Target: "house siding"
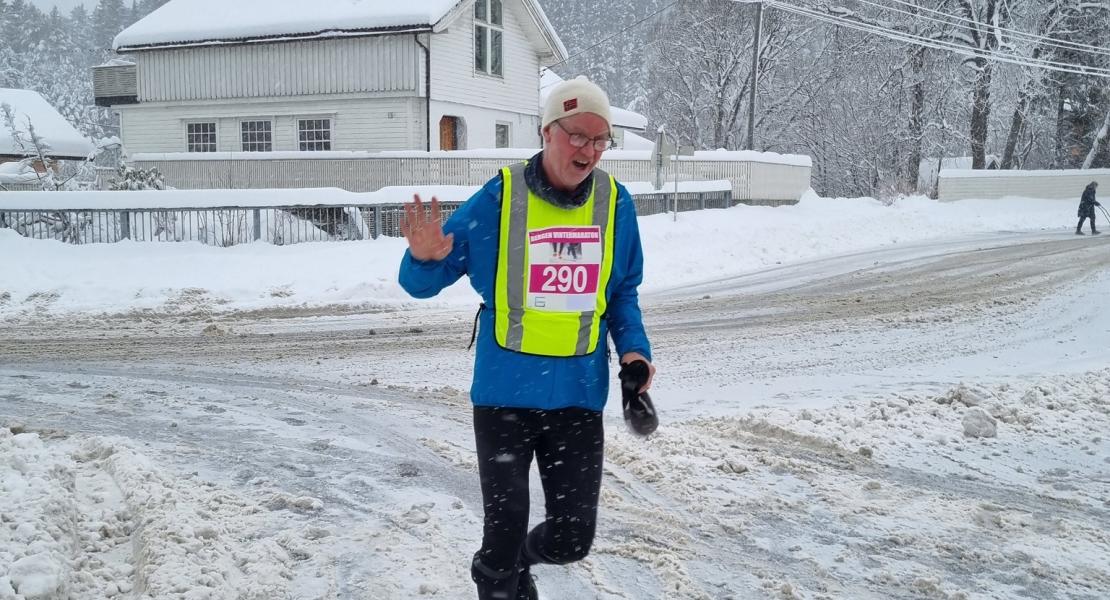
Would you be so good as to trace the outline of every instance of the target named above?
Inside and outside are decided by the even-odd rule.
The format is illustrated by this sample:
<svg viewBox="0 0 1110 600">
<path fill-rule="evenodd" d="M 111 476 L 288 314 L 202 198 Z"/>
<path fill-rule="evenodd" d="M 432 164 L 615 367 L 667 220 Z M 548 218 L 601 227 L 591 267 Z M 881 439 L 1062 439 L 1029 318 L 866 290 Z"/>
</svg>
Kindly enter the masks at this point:
<svg viewBox="0 0 1110 600">
<path fill-rule="evenodd" d="M 204 121 L 217 123 L 217 151 L 241 152 L 239 121 L 265 119 L 272 120 L 273 151 L 298 150 L 297 118 L 332 118 L 332 150 L 343 151 L 355 150 L 360 151 L 400 150 L 424 147 L 425 115 L 423 98 L 393 97 L 357 98 L 306 97 L 291 99 L 263 98 L 248 102 L 192 103 L 185 105 L 142 104 L 117 107 L 121 120 L 121 133 L 123 144 L 128 153 L 183 152 L 187 150 L 185 135 L 186 123 Z"/>
<path fill-rule="evenodd" d="M 439 149 L 439 119 L 443 114 L 460 118 L 464 124 L 460 133 L 460 149 L 495 148 L 495 129 L 498 122 L 510 124 L 510 148 L 539 148 L 542 144 L 539 132 L 540 118 L 534 114 L 515 113 L 453 103 L 437 102 L 433 101 L 432 106 L 433 119 L 432 138 L 432 149 Z"/>
<path fill-rule="evenodd" d="M 419 64 L 423 58 L 411 34 L 228 46 L 196 47 L 140 52 L 135 55 L 138 73 L 139 102 L 147 102 L 269 97 L 288 97 L 312 94 L 334 94 L 372 92 L 415 92 L 423 86 L 419 78 Z"/>
<path fill-rule="evenodd" d="M 528 18 L 519 2 L 504 2 L 503 77 L 492 76 L 476 71 L 474 64 L 474 18 L 472 9 L 467 10 L 451 23 L 445 32 L 432 37 L 432 100 L 497 110 L 514 114 L 537 115 L 539 102 L 538 75 L 541 66 L 536 51 L 524 34 L 522 19 Z M 433 121 L 438 122 L 439 116 L 433 115 Z"/>
<path fill-rule="evenodd" d="M 539 58 L 524 32 L 522 19 L 529 18 L 520 2 L 504 2 L 503 77 L 486 74 L 474 68 L 474 9 L 468 8 L 443 32 L 432 36 L 432 150 L 441 149 L 439 121 L 445 116 L 456 116 L 462 123 L 458 138 L 458 149 L 494 148 L 496 122 L 508 123 L 511 134 L 508 148 L 539 148 Z"/>
</svg>

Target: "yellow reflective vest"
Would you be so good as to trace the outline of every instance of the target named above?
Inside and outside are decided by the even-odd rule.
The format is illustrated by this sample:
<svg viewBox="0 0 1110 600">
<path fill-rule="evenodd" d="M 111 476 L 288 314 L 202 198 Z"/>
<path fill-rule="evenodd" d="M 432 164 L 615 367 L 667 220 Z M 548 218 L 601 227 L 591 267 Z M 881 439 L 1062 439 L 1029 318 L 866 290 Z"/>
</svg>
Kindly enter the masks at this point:
<svg viewBox="0 0 1110 600">
<path fill-rule="evenodd" d="M 597 168 L 593 174 L 594 188 L 583 206 L 569 209 L 553 205 L 532 193 L 525 183 L 525 162 L 502 168 L 502 187 L 499 248 L 495 285 L 494 325 L 496 341 L 501 347 L 523 353 L 558 357 L 581 356 L 594 352 L 599 341 L 600 321 L 607 306 L 606 291 L 612 267 L 614 237 L 613 226 L 617 201 L 616 183 L 612 176 Z"/>
</svg>

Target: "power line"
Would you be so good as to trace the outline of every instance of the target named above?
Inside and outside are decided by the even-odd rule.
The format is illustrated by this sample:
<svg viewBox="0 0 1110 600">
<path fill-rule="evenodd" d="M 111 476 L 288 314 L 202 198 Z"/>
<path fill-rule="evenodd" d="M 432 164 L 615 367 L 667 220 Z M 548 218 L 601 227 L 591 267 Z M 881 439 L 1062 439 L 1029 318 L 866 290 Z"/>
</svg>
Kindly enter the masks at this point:
<svg viewBox="0 0 1110 600">
<path fill-rule="evenodd" d="M 1110 55 L 1110 51 L 1100 47 L 1041 35 L 1008 28 L 991 26 L 991 28 L 1003 32 L 1012 34 L 1018 37 L 1023 37 L 1029 40 L 1043 40 L 1047 42 L 1045 45 L 1090 52 L 1101 55 Z M 950 15 L 941 11 L 924 7 L 919 7 L 904 0 L 889 0 L 895 3 L 918 8 L 922 11 L 941 15 L 947 18 L 968 23 L 978 23 L 977 21 L 956 15 Z M 1107 4 L 1102 6 L 1107 9 Z"/>
<path fill-rule="evenodd" d="M 858 21 L 835 14 L 821 12 L 807 7 L 790 5 L 778 0 L 763 0 L 767 6 L 814 19 L 822 22 L 877 35 L 892 40 L 949 52 L 974 58 L 989 59 L 1016 65 L 1067 73 L 1110 78 L 1110 69 L 1015 55 L 1010 53 L 988 50 L 900 31 L 878 24 Z M 897 13 L 905 14 L 921 19 L 980 32 L 981 28 L 967 24 L 984 25 L 989 29 L 1010 34 L 1025 41 L 1035 41 L 1041 45 L 1085 52 L 1102 56 L 1110 56 L 1110 50 L 1006 28 L 983 24 L 963 17 L 924 7 L 919 7 L 904 0 L 889 0 L 895 3 L 916 8 L 924 12 L 939 15 L 944 18 L 931 17 L 880 4 L 870 0 L 858 0 L 859 2 Z M 569 62 L 636 28 L 678 4 L 681 0 L 674 1 L 595 43 L 558 62 L 543 68 L 547 70 Z M 712 17 L 700 23 L 711 21 Z"/>
<path fill-rule="evenodd" d="M 1084 52 L 1100 56 L 1110 56 L 1110 50 L 1060 39 L 987 24 L 971 19 L 923 7 L 917 6 L 903 0 L 889 0 L 897 4 L 914 7 L 923 12 L 914 12 L 888 6 L 869 0 L 856 0 L 862 4 L 871 5 L 883 10 L 910 16 L 920 20 L 929 21 L 976 32 L 981 32 L 984 28 L 1002 33 L 1009 34 L 1013 39 L 1049 47 L 1054 47 L 1073 51 Z M 942 17 L 933 17 L 923 13 L 930 13 L 940 15 Z"/>
<path fill-rule="evenodd" d="M 897 41 L 950 52 L 974 58 L 993 60 L 1013 64 L 1075 74 L 1096 76 L 1110 79 L 1110 69 L 1022 57 L 1000 52 L 981 49 L 894 30 L 883 26 L 861 22 L 835 15 L 825 13 L 812 9 L 786 4 L 777 0 L 764 0 L 767 5 L 777 9 L 811 18 L 820 21 L 876 35 Z"/>
<path fill-rule="evenodd" d="M 766 0 L 767 4 L 775 8 L 847 28 L 869 33 L 894 40 L 935 49 L 944 50 L 974 58 L 995 60 L 1001 62 L 1077 74 L 1110 77 L 1110 69 L 1016 56 L 1008 53 L 982 49 L 895 30 L 875 24 L 858 21 L 836 15 L 823 13 L 812 9 L 788 5 L 774 0 Z"/>
<path fill-rule="evenodd" d="M 974 58 L 995 60 L 1001 62 L 1077 74 L 1110 77 L 1110 69 L 1017 56 L 1008 53 L 974 47 L 895 30 L 875 24 L 858 21 L 836 15 L 828 14 L 807 8 L 787 5 L 775 0 L 767 0 L 768 4 L 776 8 L 847 28 L 862 31 L 890 39 L 935 49 L 944 50 Z"/>
</svg>

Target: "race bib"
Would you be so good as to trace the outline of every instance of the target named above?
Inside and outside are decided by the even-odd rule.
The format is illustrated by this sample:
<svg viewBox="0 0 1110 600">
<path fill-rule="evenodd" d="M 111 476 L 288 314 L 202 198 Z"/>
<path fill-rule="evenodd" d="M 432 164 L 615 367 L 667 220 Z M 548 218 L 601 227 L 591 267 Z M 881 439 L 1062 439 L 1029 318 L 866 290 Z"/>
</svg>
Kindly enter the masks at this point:
<svg viewBox="0 0 1110 600">
<path fill-rule="evenodd" d="M 600 228 L 596 226 L 564 226 L 532 230 L 528 233 L 529 255 L 527 307 L 538 310 L 553 312 L 582 312 L 595 310 L 602 254 Z"/>
</svg>

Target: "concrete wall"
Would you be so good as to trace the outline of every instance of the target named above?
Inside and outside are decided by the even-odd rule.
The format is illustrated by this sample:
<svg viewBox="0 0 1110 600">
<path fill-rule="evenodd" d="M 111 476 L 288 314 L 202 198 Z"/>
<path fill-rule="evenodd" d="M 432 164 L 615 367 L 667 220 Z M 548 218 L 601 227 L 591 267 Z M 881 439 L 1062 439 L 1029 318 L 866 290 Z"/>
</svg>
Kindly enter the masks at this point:
<svg viewBox="0 0 1110 600">
<path fill-rule="evenodd" d="M 962 170 L 941 170 L 938 184 L 938 200 L 951 201 L 976 198 L 989 199 L 1008 197 L 1022 197 L 1078 200 L 1087 184 L 1093 181 L 1098 181 L 1100 191 L 1110 194 L 1110 169 L 1093 169 L 1089 170 L 1022 171 Z"/>
<path fill-rule="evenodd" d="M 418 155 L 399 157 L 277 157 L 257 160 L 244 152 L 234 158 L 201 159 L 195 155 L 159 158 L 143 157 L 134 161 L 135 166 L 143 168 L 158 167 L 167 184 L 179 189 L 210 189 L 233 188 L 245 189 L 336 187 L 354 192 L 376 191 L 382 187 L 404 185 L 481 185 L 496 175 L 500 167 L 521 160 L 520 156 L 451 157 L 451 153 L 439 153 L 435 156 Z M 688 160 L 684 157 L 675 171 L 667 173 L 666 180 L 703 181 L 727 180 L 732 182 L 732 199 L 745 203 L 774 205 L 795 203 L 810 186 L 811 167 L 746 160 Z M 654 161 L 647 159 L 603 159 L 600 166 L 624 182 L 652 182 L 655 174 Z"/>
</svg>

